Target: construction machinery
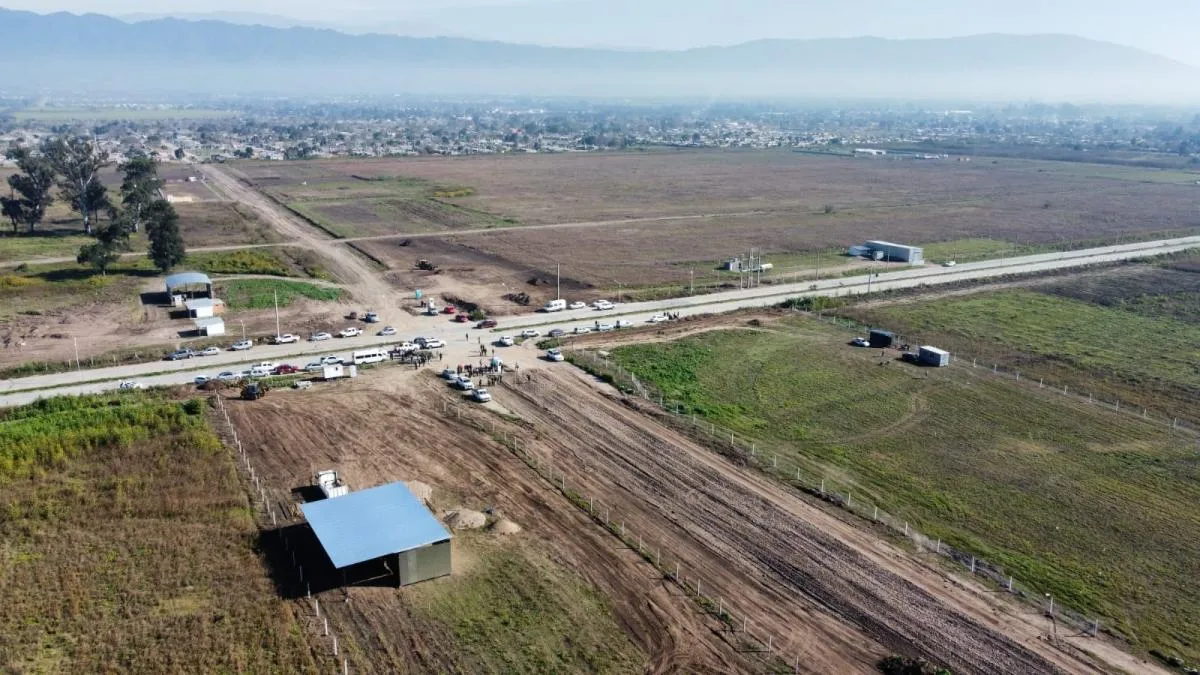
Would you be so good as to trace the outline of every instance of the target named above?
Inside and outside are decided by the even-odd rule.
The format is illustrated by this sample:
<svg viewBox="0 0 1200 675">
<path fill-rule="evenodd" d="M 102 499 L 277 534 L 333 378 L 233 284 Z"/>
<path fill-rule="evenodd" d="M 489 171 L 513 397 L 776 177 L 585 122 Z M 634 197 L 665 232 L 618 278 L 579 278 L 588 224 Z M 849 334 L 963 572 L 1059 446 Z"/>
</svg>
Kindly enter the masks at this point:
<svg viewBox="0 0 1200 675">
<path fill-rule="evenodd" d="M 439 266 L 436 265 L 425 259 L 420 259 L 417 264 L 417 269 L 424 271 L 435 272 L 439 271 Z"/>
</svg>

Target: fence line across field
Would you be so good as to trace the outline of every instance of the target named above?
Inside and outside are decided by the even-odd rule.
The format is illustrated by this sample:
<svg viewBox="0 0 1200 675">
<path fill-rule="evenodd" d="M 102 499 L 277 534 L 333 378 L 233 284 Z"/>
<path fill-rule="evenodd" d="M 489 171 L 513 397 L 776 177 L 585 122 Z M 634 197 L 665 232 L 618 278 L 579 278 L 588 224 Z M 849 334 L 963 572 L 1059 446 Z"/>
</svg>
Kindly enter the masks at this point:
<svg viewBox="0 0 1200 675">
<path fill-rule="evenodd" d="M 1007 573 L 1003 567 L 919 532 L 914 524 L 891 514 L 866 499 L 865 491 L 855 495 L 853 486 L 844 485 L 829 476 L 828 466 L 799 454 L 782 456 L 751 438 L 684 412 L 683 404 L 666 399 L 619 365 L 592 352 L 571 350 L 565 353 L 572 362 L 597 375 L 606 376 L 618 387 L 660 407 L 671 424 L 703 443 L 735 453 L 752 468 L 884 527 L 914 544 L 919 552 L 928 553 L 960 564 L 969 574 L 989 580 L 1000 589 L 1019 599 L 1041 606 L 1045 615 L 1053 621 L 1069 625 L 1084 635 L 1095 637 L 1103 624 L 1099 619 L 1076 611 Z"/>
<path fill-rule="evenodd" d="M 286 523 L 295 520 L 291 511 L 276 505 L 291 502 L 286 500 L 280 502 L 254 468 L 244 449 L 221 396 L 214 396 L 218 409 L 223 418 L 232 442 L 229 447 L 237 452 L 237 467 L 244 480 L 251 503 L 259 517 L 255 520 L 259 530 L 276 532 L 286 552 L 290 552 L 290 560 L 298 587 L 305 588 L 305 600 L 310 601 L 313 614 L 313 632 L 320 638 L 328 638 L 335 664 L 339 656 L 338 637 L 330 627 L 328 615 L 321 612 L 319 598 L 312 597 L 310 584 L 305 578 L 302 565 L 298 564 L 290 540 L 284 531 L 278 529 L 279 511 Z M 344 675 L 349 675 L 348 658 L 342 655 L 340 672 Z"/>
</svg>

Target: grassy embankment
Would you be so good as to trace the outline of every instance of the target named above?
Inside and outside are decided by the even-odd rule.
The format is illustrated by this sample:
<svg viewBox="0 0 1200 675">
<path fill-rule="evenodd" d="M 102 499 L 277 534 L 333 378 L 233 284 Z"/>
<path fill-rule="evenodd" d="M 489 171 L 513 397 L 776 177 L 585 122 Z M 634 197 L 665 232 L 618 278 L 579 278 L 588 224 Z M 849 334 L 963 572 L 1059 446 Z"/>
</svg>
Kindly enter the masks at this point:
<svg viewBox="0 0 1200 675">
<path fill-rule="evenodd" d="M 1107 617 L 1105 625 L 1131 638 L 1139 647 L 1177 653 L 1195 662 L 1200 657 L 1200 587 L 1193 583 L 1200 570 L 1193 543 L 1200 539 L 1200 466 L 1193 439 L 1172 435 L 1166 428 L 958 368 L 934 371 L 897 364 L 879 365 L 878 352 L 846 347 L 850 333 L 822 323 L 802 319 L 778 321 L 771 332 L 720 331 L 668 344 L 621 347 L 613 351 L 617 359 L 645 381 L 653 383 L 689 411 L 759 440 L 759 448 L 817 460 L 828 467 L 828 476 L 935 537 L 990 560 L 1075 609 Z"/>
<path fill-rule="evenodd" d="M 254 547 L 256 529 L 232 460 L 205 423 L 202 401 L 171 402 L 148 392 L 50 400 L 0 412 L 0 554 L 0 667 L 17 672 L 328 672 L 334 664 L 315 661 L 290 606 L 278 600 Z"/>
</svg>

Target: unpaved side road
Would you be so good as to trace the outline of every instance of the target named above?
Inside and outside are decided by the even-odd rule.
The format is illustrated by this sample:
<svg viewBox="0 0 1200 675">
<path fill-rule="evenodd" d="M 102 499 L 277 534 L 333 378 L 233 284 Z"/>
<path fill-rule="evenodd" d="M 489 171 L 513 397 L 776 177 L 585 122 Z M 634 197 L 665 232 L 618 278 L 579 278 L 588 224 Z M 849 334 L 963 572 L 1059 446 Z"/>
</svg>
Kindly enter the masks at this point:
<svg viewBox="0 0 1200 675">
<path fill-rule="evenodd" d="M 309 248 L 319 253 L 328 263 L 332 274 L 354 297 L 369 307 L 381 309 L 391 306 L 396 292 L 384 280 L 381 273 L 349 247 L 335 243 L 335 241 L 276 205 L 261 193 L 249 187 L 224 169 L 215 165 L 196 165 L 206 177 L 208 185 L 229 200 L 240 203 L 253 209 L 283 237 L 293 241 L 293 245 Z"/>
<path fill-rule="evenodd" d="M 735 615 L 748 616 L 759 636 L 771 635 L 783 654 L 796 654 L 810 671 L 825 672 L 867 671 L 883 651 L 919 655 L 963 673 L 1093 672 L 1112 669 L 1093 656 L 1067 644 L 1053 646 L 1046 639 L 1048 629 L 1020 612 L 914 562 L 907 554 L 842 521 L 778 485 L 735 466 L 640 413 L 618 397 L 602 395 L 587 375 L 565 368 L 534 373 L 530 381 L 492 390 L 499 403 L 532 424 L 524 442 L 576 486 L 612 510 L 612 517 L 682 561 L 682 575 L 701 580 L 709 595 L 723 597 Z M 1126 669 L 1146 666 L 1114 650 L 1113 662 Z"/>
</svg>

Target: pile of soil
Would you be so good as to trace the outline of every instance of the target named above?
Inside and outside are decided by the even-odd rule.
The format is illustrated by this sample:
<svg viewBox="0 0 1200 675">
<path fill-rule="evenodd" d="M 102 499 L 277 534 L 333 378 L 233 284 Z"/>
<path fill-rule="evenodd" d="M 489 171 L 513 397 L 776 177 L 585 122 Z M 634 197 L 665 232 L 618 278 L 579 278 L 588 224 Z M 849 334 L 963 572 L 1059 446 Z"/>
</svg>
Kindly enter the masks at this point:
<svg viewBox="0 0 1200 675">
<path fill-rule="evenodd" d="M 506 535 L 518 534 L 522 529 L 518 524 L 508 519 L 501 519 L 493 524 L 491 530 L 497 534 Z"/>
<path fill-rule="evenodd" d="M 432 487 L 422 482 L 413 480 L 414 481 L 405 481 L 406 486 L 415 497 L 427 505 L 432 501 Z"/>
<path fill-rule="evenodd" d="M 480 529 L 487 525 L 487 516 L 481 512 L 468 509 L 459 509 L 446 512 L 445 522 L 452 529 L 457 530 Z"/>
</svg>

